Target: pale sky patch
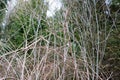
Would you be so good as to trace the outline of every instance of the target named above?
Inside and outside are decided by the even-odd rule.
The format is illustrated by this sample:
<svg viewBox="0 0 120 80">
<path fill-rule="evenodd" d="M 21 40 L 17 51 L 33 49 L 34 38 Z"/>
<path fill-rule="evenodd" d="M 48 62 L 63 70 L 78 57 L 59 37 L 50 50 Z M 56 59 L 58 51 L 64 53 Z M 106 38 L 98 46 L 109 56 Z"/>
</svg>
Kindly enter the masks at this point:
<svg viewBox="0 0 120 80">
<path fill-rule="evenodd" d="M 106 5 L 110 5 L 112 1 L 113 0 L 105 0 Z"/>
<path fill-rule="evenodd" d="M 17 0 L 11 0 L 7 2 L 7 10 L 9 11 L 13 10 L 17 3 Z"/>
<path fill-rule="evenodd" d="M 47 17 L 53 17 L 55 15 L 56 11 L 59 11 L 61 9 L 62 5 L 62 4 L 61 0 L 44 0 L 45 3 L 48 3 L 48 9 L 46 13 Z M 7 14 L 8 14 L 12 12 L 17 4 L 19 0 L 11 0 L 7 2 L 7 12 L 6 10 Z M 25 1 L 30 1 L 28 0 L 22 0 Z"/>
<path fill-rule="evenodd" d="M 43 2 L 48 3 L 48 9 L 46 13 L 47 17 L 53 17 L 55 15 L 56 11 L 59 11 L 61 9 L 62 5 L 61 1 L 59 0 L 46 0 Z"/>
<path fill-rule="evenodd" d="M 7 5 L 6 9 L 8 10 L 5 11 L 5 13 L 6 11 L 5 16 L 2 23 L 3 28 L 3 30 L 8 22 L 9 17 L 11 13 L 12 13 L 14 9 L 17 4 L 17 0 L 9 0 L 11 1 L 7 1 Z"/>
</svg>

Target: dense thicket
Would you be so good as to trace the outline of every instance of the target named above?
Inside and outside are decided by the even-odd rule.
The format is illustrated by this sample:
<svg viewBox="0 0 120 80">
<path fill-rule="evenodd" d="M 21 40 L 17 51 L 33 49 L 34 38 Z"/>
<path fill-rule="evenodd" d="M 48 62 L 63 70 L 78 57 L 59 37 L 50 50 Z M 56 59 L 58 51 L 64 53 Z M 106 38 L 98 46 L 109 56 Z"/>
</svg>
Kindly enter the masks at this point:
<svg viewBox="0 0 120 80">
<path fill-rule="evenodd" d="M 4 62 L 4 57 L 6 54 L 5 61 L 7 57 L 9 65 L 13 65 L 13 71 L 11 71 L 17 78 L 25 80 L 24 77 L 28 79 L 29 75 L 32 79 L 36 78 L 36 80 L 43 79 L 47 79 L 54 80 L 58 79 L 63 80 L 73 80 L 71 79 L 80 80 L 86 80 L 93 79 L 91 80 L 103 79 L 103 80 L 111 78 L 112 79 L 119 80 L 120 70 L 120 41 L 120 0 L 114 1 L 109 5 L 105 5 L 105 0 L 98 0 L 96 3 L 95 0 L 73 0 L 75 1 L 67 0 L 63 0 L 63 5 L 64 5 L 60 11 L 56 12 L 56 16 L 48 18 L 46 15 L 46 13 L 48 6 L 44 4 L 43 0 L 30 0 L 27 4 L 21 1 L 17 6 L 13 14 L 11 14 L 9 19 L 9 23 L 6 27 L 5 34 L 6 42 L 0 42 L 0 50 L 1 58 Z M 3 15 L 5 6 L 4 2 L 0 2 L 0 15 Z M 0 16 L 0 20 L 1 24 L 4 17 Z M 49 69 L 48 71 L 48 67 L 52 67 Z M 2 65 L 2 60 L 0 65 Z M 41 72 L 36 72 L 39 70 Z M 9 71 L 8 69 L 8 73 L 10 73 Z M 20 68 L 21 70 L 17 69 Z"/>
</svg>

